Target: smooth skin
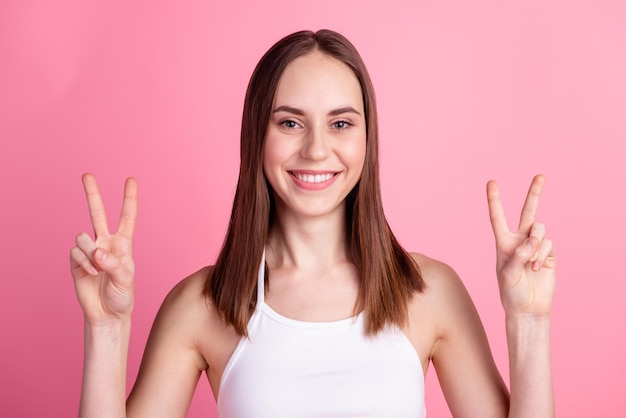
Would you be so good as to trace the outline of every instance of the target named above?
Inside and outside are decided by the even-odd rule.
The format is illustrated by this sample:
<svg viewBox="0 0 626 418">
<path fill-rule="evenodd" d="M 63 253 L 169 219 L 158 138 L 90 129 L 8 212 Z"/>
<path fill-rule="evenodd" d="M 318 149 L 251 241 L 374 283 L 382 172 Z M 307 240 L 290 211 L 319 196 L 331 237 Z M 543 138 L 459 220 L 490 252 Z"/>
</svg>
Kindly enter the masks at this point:
<svg viewBox="0 0 626 418">
<path fill-rule="evenodd" d="M 266 260 L 271 271 L 270 291 L 266 294 L 266 302 L 284 316 L 305 321 L 331 321 L 353 316 L 359 287 L 359 276 L 356 268 L 349 258 L 345 236 L 341 231 L 346 231 L 345 198 L 358 182 L 362 171 L 366 150 L 366 130 L 365 113 L 360 84 L 352 71 L 344 63 L 320 53 L 312 53 L 294 60 L 288 65 L 280 79 L 275 96 L 272 115 L 266 129 L 263 159 L 264 173 L 274 191 L 276 215 L 268 240 Z M 314 183 L 300 181 L 297 175 L 333 175 L 330 180 Z"/>
<path fill-rule="evenodd" d="M 87 417 L 185 417 L 200 375 L 205 372 L 217 399 L 222 373 L 239 339 L 232 328 L 223 322 L 212 303 L 201 295 L 208 267 L 181 281 L 168 295 L 157 316 L 148 341 L 137 380 L 129 398 L 125 399 L 126 365 L 133 298 L 134 267 L 131 244 L 137 213 L 137 181 L 127 179 L 119 229 L 112 235 L 108 230 L 105 211 L 94 177 L 88 173 L 82 178 L 96 239 L 80 233 L 71 252 L 71 268 L 79 301 L 85 315 L 85 362 L 80 415 Z M 498 284 L 505 313 L 511 377 L 511 396 L 496 369 L 480 319 L 462 282 L 449 266 L 419 254 L 414 254 L 427 284 L 427 290 L 414 296 L 409 307 L 409 321 L 404 331 L 422 360 L 425 373 L 432 361 L 454 417 L 554 417 L 549 346 L 550 312 L 556 277 L 553 244 L 546 236 L 545 227 L 534 220 L 545 179 L 539 175 L 533 180 L 523 207 L 518 229 L 513 233 L 508 229 L 496 182 L 488 182 L 487 195 L 490 217 L 496 242 Z M 352 315 L 359 277 L 349 258 L 345 233 L 344 201 L 332 186 L 312 197 L 283 182 L 284 204 L 277 205 L 278 221 L 270 231 L 266 257 L 272 280 L 265 301 L 281 314 L 295 319 L 320 321 L 341 319 Z M 338 123 L 335 109 L 362 109 L 362 104 L 350 94 L 339 96 L 327 90 L 328 101 L 323 105 L 307 103 L 297 89 L 310 85 L 323 91 L 330 77 L 337 77 L 338 86 L 351 86 L 351 73 L 337 71 L 336 62 L 313 52 L 291 63 L 286 69 L 297 70 L 297 61 L 315 72 L 298 72 L 280 81 L 274 106 L 280 108 L 285 105 L 298 110 L 298 115 L 278 113 L 267 128 L 279 144 L 295 125 L 284 121 L 297 117 L 299 132 L 296 151 L 263 165 L 275 179 L 289 180 L 289 171 L 314 169 L 341 171 L 352 167 L 339 147 L 343 128 L 358 130 L 360 121 L 353 113 L 338 116 L 353 122 L 353 127 Z M 286 103 L 281 91 L 293 94 Z M 316 203 L 314 212 L 302 202 Z"/>
</svg>

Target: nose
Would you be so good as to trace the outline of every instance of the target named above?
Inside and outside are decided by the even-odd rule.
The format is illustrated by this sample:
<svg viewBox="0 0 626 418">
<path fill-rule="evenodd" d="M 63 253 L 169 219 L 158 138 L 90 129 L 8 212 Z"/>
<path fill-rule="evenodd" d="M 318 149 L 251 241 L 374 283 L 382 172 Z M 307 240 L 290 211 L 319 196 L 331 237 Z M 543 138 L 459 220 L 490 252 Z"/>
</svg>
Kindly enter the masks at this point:
<svg viewBox="0 0 626 418">
<path fill-rule="evenodd" d="M 325 133 L 323 128 L 312 128 L 306 134 L 300 152 L 302 157 L 311 160 L 322 160 L 328 157 L 330 150 L 327 134 Z"/>
</svg>

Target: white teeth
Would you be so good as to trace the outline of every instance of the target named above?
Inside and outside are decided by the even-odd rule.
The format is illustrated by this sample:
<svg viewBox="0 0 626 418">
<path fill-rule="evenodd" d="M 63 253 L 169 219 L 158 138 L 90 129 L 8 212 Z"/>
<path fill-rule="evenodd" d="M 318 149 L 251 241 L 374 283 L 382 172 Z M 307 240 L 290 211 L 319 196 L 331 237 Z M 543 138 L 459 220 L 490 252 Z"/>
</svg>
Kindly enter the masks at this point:
<svg viewBox="0 0 626 418">
<path fill-rule="evenodd" d="M 314 175 L 310 174 L 305 174 L 295 173 L 296 177 L 300 180 L 307 183 L 319 183 L 324 182 L 329 180 L 333 177 L 333 173 L 319 174 Z"/>
</svg>

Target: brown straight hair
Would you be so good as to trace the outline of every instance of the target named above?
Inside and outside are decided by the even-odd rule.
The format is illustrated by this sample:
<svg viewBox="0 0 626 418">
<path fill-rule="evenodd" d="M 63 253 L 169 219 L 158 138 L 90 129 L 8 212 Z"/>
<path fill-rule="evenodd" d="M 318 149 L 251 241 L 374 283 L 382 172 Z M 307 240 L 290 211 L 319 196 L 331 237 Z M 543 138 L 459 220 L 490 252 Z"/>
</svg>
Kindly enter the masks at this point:
<svg viewBox="0 0 626 418">
<path fill-rule="evenodd" d="M 415 261 L 400 245 L 394 236 L 385 218 L 382 206 L 378 163 L 378 133 L 376 103 L 373 87 L 365 66 L 357 50 L 344 36 L 329 30 L 321 30 L 317 32 L 303 31 L 286 36 L 269 49 L 256 66 L 248 86 L 244 103 L 240 143 L 240 171 L 228 230 L 221 251 L 205 285 L 205 294 L 210 297 L 226 322 L 232 325 L 239 335 L 247 336 L 247 325 L 256 305 L 257 275 L 273 218 L 275 214 L 273 192 L 264 175 L 262 161 L 264 138 L 269 120 L 278 83 L 287 65 L 297 58 L 317 50 L 342 62 L 351 68 L 359 81 L 362 90 L 367 130 L 366 155 L 360 180 L 346 198 L 346 213 L 351 256 L 360 273 L 360 289 L 354 313 L 362 311 L 366 314 L 366 334 L 373 335 L 388 325 L 404 326 L 408 317 L 408 304 L 413 294 L 424 290 L 425 285 Z"/>
</svg>

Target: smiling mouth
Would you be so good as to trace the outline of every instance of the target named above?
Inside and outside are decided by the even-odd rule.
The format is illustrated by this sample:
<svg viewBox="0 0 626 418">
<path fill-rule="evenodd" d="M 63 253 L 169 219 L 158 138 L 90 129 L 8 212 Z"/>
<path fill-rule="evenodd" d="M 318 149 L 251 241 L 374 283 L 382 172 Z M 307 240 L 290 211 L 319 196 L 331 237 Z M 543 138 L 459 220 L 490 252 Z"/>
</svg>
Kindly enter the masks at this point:
<svg viewBox="0 0 626 418">
<path fill-rule="evenodd" d="M 337 173 L 328 173 L 312 174 L 295 172 L 291 171 L 290 174 L 295 177 L 299 180 L 306 183 L 313 184 L 322 183 L 328 181 L 334 177 Z"/>
</svg>

